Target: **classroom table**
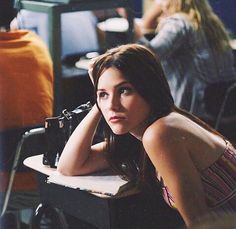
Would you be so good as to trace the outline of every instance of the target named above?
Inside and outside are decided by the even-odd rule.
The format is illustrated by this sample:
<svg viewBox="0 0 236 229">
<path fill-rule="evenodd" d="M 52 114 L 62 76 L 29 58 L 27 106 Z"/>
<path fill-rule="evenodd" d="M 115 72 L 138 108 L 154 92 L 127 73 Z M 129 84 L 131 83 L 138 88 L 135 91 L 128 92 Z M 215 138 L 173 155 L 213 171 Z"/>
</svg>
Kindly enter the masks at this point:
<svg viewBox="0 0 236 229">
<path fill-rule="evenodd" d="M 80 228 L 87 229 L 154 229 L 173 229 L 182 228 L 183 222 L 177 211 L 170 209 L 159 195 L 155 197 L 147 193 L 141 192 L 135 188 L 134 189 L 130 188 L 128 183 L 122 186 L 128 186 L 123 194 L 118 197 L 113 198 L 84 191 L 52 183 L 47 182 L 49 176 L 56 170 L 42 164 L 42 154 L 25 159 L 24 164 L 28 167 L 36 171 L 38 175 L 40 197 L 41 201 L 44 206 L 51 206 L 61 210 L 66 214 L 76 218 L 81 222 L 86 223 L 86 226 Z"/>
<path fill-rule="evenodd" d="M 61 209 L 66 213 L 79 219 L 91 225 L 91 228 L 95 228 L 93 227 L 104 229 L 116 228 L 113 224 L 112 205 L 113 199 L 102 195 L 89 193 L 85 191 L 80 191 L 79 189 L 75 189 L 56 184 L 46 182 L 48 178 L 56 169 L 43 165 L 42 160 L 43 155 L 38 155 L 27 158 L 24 162 L 26 166 L 36 171 L 37 171 L 41 200 L 44 205 L 49 205 Z"/>
</svg>

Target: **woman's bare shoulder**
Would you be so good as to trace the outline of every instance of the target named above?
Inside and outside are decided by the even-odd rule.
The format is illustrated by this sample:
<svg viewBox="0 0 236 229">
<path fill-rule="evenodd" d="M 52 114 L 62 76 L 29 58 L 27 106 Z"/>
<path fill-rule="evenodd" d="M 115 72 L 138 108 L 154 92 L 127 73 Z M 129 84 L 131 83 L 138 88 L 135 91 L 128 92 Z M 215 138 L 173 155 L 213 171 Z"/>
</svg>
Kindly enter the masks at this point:
<svg viewBox="0 0 236 229">
<path fill-rule="evenodd" d="M 147 128 L 143 136 L 142 140 L 144 148 L 146 152 L 149 156 L 157 171 L 159 171 L 161 175 L 165 174 L 165 166 L 168 165 L 168 167 L 173 168 L 177 166 L 176 164 L 177 160 L 179 165 L 188 157 L 188 150 L 189 140 L 187 128 L 182 128 L 179 122 L 184 122 L 181 116 L 177 115 L 171 113 L 171 114 L 156 121 Z"/>
<path fill-rule="evenodd" d="M 144 133 L 143 138 L 143 144 L 149 144 L 153 142 L 154 142 L 159 145 L 175 143 L 180 139 L 181 139 L 185 138 L 188 133 L 187 129 L 185 128 L 184 128 L 183 124 L 185 121 L 181 116 L 175 112 L 173 112 L 168 115 L 157 120 L 148 127 Z"/>
</svg>

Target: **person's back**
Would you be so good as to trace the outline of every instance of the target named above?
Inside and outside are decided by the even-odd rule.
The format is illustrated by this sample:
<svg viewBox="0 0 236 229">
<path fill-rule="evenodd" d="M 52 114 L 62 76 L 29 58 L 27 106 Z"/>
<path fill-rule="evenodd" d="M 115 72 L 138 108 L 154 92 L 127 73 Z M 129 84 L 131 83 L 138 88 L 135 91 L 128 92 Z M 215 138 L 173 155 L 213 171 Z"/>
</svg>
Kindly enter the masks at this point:
<svg viewBox="0 0 236 229">
<path fill-rule="evenodd" d="M 1 93 L 0 102 L 1 111 L 0 126 L 0 130 L 5 130 L 3 129 L 43 124 L 45 118 L 52 115 L 53 91 L 53 84 L 52 63 L 48 52 L 43 42 L 32 32 L 18 30 L 20 31 L 0 32 L 0 89 Z"/>
<path fill-rule="evenodd" d="M 201 117 L 208 116 L 204 102 L 204 93 L 208 84 L 223 81 L 236 80 L 236 73 L 233 67 L 233 55 L 232 50 L 228 47 L 220 53 L 218 51 L 211 48 L 204 32 L 202 29 L 196 31 L 191 24 L 185 19 L 183 15 L 176 15 L 166 19 L 165 23 L 156 38 L 151 41 L 151 45 L 156 48 L 157 53 L 161 58 L 163 67 L 168 79 L 173 97 L 174 97 L 176 105 L 191 112 Z M 174 42 L 172 39 L 170 30 L 176 29 L 178 34 L 174 34 Z M 172 46 L 168 43 L 168 39 L 173 42 Z"/>
<path fill-rule="evenodd" d="M 52 62 L 48 51 L 45 44 L 41 40 L 35 33 L 25 30 L 15 30 L 17 31 L 0 32 L 0 91 L 1 95 L 0 100 L 1 113 L 0 124 L 0 130 L 5 130 L 5 129 L 43 124 L 45 118 L 52 115 L 53 101 L 53 75 Z"/>
<path fill-rule="evenodd" d="M 233 66 L 234 61 L 233 53 L 226 38 L 222 33 L 217 39 L 217 41 L 209 41 L 215 35 L 210 35 L 213 23 L 209 19 L 211 16 L 216 20 L 215 24 L 220 23 L 215 17 L 209 8 L 207 1 L 198 2 L 193 0 L 189 3 L 187 3 L 184 9 L 176 10 L 175 1 L 168 1 L 167 11 L 163 13 L 168 15 L 159 23 L 158 33 L 147 45 L 154 49 L 160 58 L 170 86 L 176 105 L 189 111 L 201 117 L 209 116 L 208 115 L 204 102 L 204 93 L 208 84 L 218 82 L 225 81 L 236 80 L 236 72 Z M 208 18 L 199 9 L 203 10 L 204 6 L 211 14 Z M 215 43 L 224 42 L 224 48 L 220 47 L 217 49 Z M 223 28 L 222 31 L 214 32 L 219 34 L 225 30 Z M 141 44 L 146 42 L 141 40 Z M 218 27 L 223 27 L 222 25 L 218 25 Z M 162 11 L 166 11 L 164 7 Z"/>
</svg>

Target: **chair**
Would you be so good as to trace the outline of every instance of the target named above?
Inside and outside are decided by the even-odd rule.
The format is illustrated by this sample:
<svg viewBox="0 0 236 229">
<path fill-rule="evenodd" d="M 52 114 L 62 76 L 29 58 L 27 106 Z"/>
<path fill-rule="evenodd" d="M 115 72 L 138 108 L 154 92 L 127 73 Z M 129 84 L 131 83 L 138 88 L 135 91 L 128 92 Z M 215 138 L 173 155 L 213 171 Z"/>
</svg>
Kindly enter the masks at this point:
<svg viewBox="0 0 236 229">
<path fill-rule="evenodd" d="M 224 122 L 224 118 L 227 119 L 232 118 L 230 119 L 231 121 L 233 117 L 233 120 L 236 119 L 236 111 L 235 113 L 231 106 L 235 106 L 236 96 L 236 82 L 229 86 L 228 89 L 226 91 L 225 96 L 221 105 L 220 108 L 218 115 L 217 115 L 214 128 L 217 130 L 219 129 L 221 123 Z M 225 118 L 224 115 L 229 116 Z M 225 121 L 226 123 L 226 120 Z"/>
<path fill-rule="evenodd" d="M 236 82 L 235 82 L 227 88 L 222 104 L 221 104 L 219 112 L 216 118 L 215 124 L 214 128 L 224 135 L 226 137 L 233 143 L 236 143 L 236 113 L 235 109 L 236 95 Z"/>
<path fill-rule="evenodd" d="M 36 183 L 33 178 L 35 174 L 30 170 L 23 166 L 23 160 L 27 157 L 33 155 L 40 154 L 45 146 L 45 142 L 44 135 L 45 129 L 40 127 L 39 128 L 29 129 L 33 127 L 28 128 L 19 128 L 17 129 L 4 131 L 0 133 L 1 148 L 0 152 L 2 165 L 1 166 L 1 190 L 2 198 L 0 202 L 1 206 L 0 211 L 1 221 L 2 223 L 7 213 L 16 213 L 23 209 L 36 207 L 39 201 L 39 196 L 37 190 Z M 18 183 L 16 182 L 14 183 L 16 175 L 18 175 L 23 178 Z M 27 182 L 28 178 L 30 178 L 30 182 Z M 18 218 L 16 224 L 19 225 Z M 23 187 L 19 186 L 23 183 Z M 35 145 L 39 146 L 36 149 Z M 23 199 L 19 199 L 20 196 Z M 25 194 L 25 190 L 27 191 Z"/>
<path fill-rule="evenodd" d="M 44 153 L 46 149 L 47 145 L 45 132 L 45 128 L 41 127 L 30 129 L 23 134 L 19 141 L 17 145 L 11 170 L 10 169 L 10 174 L 4 198 L 3 198 L 0 215 L 1 219 L 6 213 L 21 210 L 21 208 L 17 209 L 11 209 L 9 206 L 9 202 L 11 198 L 11 194 L 13 193 L 13 186 L 16 174 L 21 167 L 26 167 L 23 164 L 24 159 L 28 157 Z M 39 196 L 37 196 L 38 203 L 36 205 L 22 206 L 22 208 L 31 208 L 36 209 L 32 217 L 30 224 L 30 228 L 34 229 L 38 229 L 42 226 L 46 226 L 41 224 L 45 224 L 51 228 L 50 225 L 54 228 L 59 228 L 58 226 L 63 229 L 68 229 L 68 225 L 66 217 L 63 212 L 59 209 L 51 206 L 47 204 L 42 204 L 39 200 Z M 14 226 L 14 229 L 19 229 L 19 222 L 17 222 L 17 226 Z M 3 226 L 0 223 L 0 228 Z M 3 229 L 8 229 L 7 227 Z"/>
<path fill-rule="evenodd" d="M 236 108 L 235 104 L 236 98 L 236 81 L 230 81 L 228 82 L 221 82 L 210 84 L 207 88 L 205 94 L 205 99 L 206 107 L 207 111 L 211 118 L 205 120 L 207 123 L 217 130 L 227 138 L 231 141 L 236 141 Z"/>
</svg>

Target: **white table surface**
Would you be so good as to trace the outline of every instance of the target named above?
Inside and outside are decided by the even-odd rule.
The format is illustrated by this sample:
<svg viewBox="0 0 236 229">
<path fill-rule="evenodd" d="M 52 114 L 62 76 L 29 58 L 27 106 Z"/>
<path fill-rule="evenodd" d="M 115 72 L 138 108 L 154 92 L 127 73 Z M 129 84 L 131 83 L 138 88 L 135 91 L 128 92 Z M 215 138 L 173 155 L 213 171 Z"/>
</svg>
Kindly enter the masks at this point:
<svg viewBox="0 0 236 229">
<path fill-rule="evenodd" d="M 32 156 L 25 159 L 23 163 L 24 163 L 24 165 L 32 169 L 49 176 L 54 172 L 57 170 L 55 168 L 51 168 L 48 166 L 43 164 L 42 162 L 43 158 L 43 154 L 40 155 Z"/>
<path fill-rule="evenodd" d="M 43 158 L 43 154 L 40 155 L 32 156 L 25 159 L 23 163 L 24 163 L 24 165 L 36 171 L 46 175 L 49 177 L 48 182 L 68 187 L 87 191 L 94 195 L 101 197 L 108 197 L 112 196 L 108 194 L 107 190 L 115 190 L 114 192 L 110 192 L 114 194 L 118 192 L 119 188 L 123 185 L 127 183 L 127 181 L 122 180 L 119 176 L 105 175 L 97 175 L 93 176 L 93 174 L 86 176 L 65 176 L 57 172 L 57 170 L 46 165 L 42 164 Z M 51 181 L 50 178 L 54 178 Z"/>
</svg>

